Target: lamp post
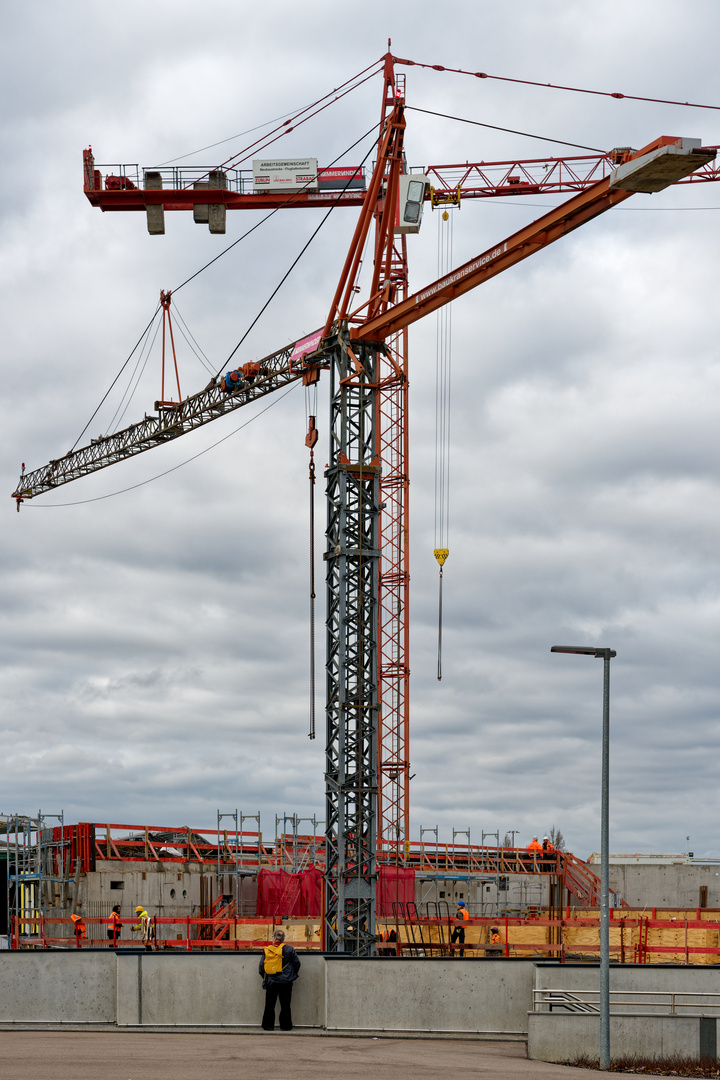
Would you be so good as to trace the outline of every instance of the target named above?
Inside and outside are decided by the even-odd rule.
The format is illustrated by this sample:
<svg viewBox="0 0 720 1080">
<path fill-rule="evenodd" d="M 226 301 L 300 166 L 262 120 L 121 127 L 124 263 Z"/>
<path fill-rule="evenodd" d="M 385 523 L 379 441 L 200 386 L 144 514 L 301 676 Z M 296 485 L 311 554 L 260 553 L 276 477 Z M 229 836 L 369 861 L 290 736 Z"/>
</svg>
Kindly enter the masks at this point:
<svg viewBox="0 0 720 1080">
<path fill-rule="evenodd" d="M 583 646 L 552 646 L 551 652 L 587 655 L 604 659 L 603 700 L 602 757 L 601 806 L 601 882 L 600 917 L 600 1070 L 608 1070 L 610 1066 L 610 1019 L 609 996 L 609 698 L 610 660 L 616 656 L 616 650 Z"/>
</svg>

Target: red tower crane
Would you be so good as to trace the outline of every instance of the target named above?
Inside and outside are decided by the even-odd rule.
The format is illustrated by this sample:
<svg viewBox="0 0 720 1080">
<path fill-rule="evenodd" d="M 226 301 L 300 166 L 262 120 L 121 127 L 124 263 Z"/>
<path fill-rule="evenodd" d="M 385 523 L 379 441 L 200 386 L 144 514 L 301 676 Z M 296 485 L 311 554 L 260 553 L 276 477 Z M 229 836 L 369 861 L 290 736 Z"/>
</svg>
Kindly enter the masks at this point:
<svg viewBox="0 0 720 1080">
<path fill-rule="evenodd" d="M 684 178 L 715 180 L 715 148 L 702 148 L 697 140 L 662 136 L 639 151 L 626 149 L 595 157 L 428 167 L 421 173 L 406 172 L 404 151 L 405 113 L 404 78 L 395 74 L 393 57 L 388 53 L 383 64 L 383 95 L 377 160 L 365 191 L 349 186 L 359 175 L 351 168 L 344 191 L 257 192 L 243 190 L 242 176 L 231 187 L 221 170 L 205 171 L 206 178 L 166 189 L 160 171 L 145 171 L 142 185 L 122 168 L 119 175 L 102 176 L 89 149 L 84 154 L 85 195 L 104 210 L 146 210 L 150 233 L 164 232 L 164 210 L 189 209 L 214 232 L 224 232 L 226 210 L 252 206 L 361 205 L 359 218 L 323 330 L 236 370 L 176 404 L 164 402 L 158 413 L 22 476 L 14 495 L 17 503 L 172 439 L 294 381 L 316 383 L 322 369 L 330 372 L 329 464 L 327 470 L 326 582 L 327 586 L 326 894 L 325 947 L 365 955 L 373 950 L 377 858 L 399 863 L 407 835 L 409 770 L 408 563 L 407 332 L 410 325 L 638 192 L 658 191 Z M 566 202 L 421 290 L 408 295 L 406 232 L 417 230 L 422 202 L 526 193 L 530 190 L 574 191 Z M 356 304 L 361 255 L 374 224 L 374 265 L 368 296 Z"/>
</svg>

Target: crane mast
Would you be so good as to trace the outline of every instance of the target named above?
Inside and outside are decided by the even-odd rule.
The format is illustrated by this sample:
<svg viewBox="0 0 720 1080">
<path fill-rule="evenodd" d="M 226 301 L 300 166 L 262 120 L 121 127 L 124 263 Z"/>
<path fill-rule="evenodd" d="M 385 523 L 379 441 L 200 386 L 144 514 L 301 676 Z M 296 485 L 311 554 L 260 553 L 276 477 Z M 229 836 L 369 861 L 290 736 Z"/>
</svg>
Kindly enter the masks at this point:
<svg viewBox="0 0 720 1080">
<path fill-rule="evenodd" d="M 237 369 L 232 382 L 214 380 L 203 391 L 113 435 L 104 436 L 22 477 L 13 495 L 18 503 L 172 439 L 297 380 L 314 383 L 323 367 L 330 370 L 329 458 L 326 473 L 326 645 L 326 906 L 323 937 L 327 950 L 366 955 L 373 953 L 378 851 L 386 862 L 401 864 L 409 811 L 408 521 L 407 332 L 414 322 L 527 257 L 639 191 L 656 191 L 703 169 L 715 159 L 715 149 L 700 147 L 698 141 L 662 137 L 640 151 L 617 151 L 602 179 L 580 186 L 569 200 L 446 276 L 408 296 L 406 237 L 395 229 L 400 179 L 404 171 L 404 79 L 395 76 L 392 55 L 386 54 L 384 68 L 384 88 L 379 151 L 351 245 L 323 331 Z M 354 309 L 362 251 L 374 222 L 374 272 L 368 300 Z M 98 191 L 98 180 L 86 150 L 84 187 Z M 145 193 L 131 190 L 133 209 L 146 209 Z M 154 187 L 149 199 L 162 210 L 162 197 Z M 188 208 L 193 201 L 180 198 L 174 208 Z M 204 187 L 206 201 L 221 195 Z M 129 194 L 121 187 L 110 193 L 114 198 Z"/>
</svg>

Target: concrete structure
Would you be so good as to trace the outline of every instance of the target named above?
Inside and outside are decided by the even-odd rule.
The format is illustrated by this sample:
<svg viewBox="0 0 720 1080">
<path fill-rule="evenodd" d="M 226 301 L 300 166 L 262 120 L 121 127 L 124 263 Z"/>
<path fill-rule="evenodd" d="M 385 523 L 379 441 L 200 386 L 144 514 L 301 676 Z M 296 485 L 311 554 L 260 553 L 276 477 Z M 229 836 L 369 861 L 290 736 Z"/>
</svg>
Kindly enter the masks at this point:
<svg viewBox="0 0 720 1080">
<path fill-rule="evenodd" d="M 355 958 L 306 952 L 293 1000 L 293 1017 L 298 1033 L 443 1037 L 528 1041 L 528 1055 L 535 1060 L 561 1062 L 598 1054 L 599 1015 L 569 1011 L 539 1000 L 549 991 L 597 1000 L 598 964 L 537 964 L 530 960 L 503 961 L 431 959 Z M 28 950 L 0 953 L 0 1030 L 66 1027 L 106 1031 L 243 1032 L 258 1030 L 264 996 L 257 970 L 260 953 L 155 953 L 94 950 L 61 952 Z M 720 968 L 667 966 L 611 967 L 611 1046 L 613 1055 L 698 1056 L 701 1051 L 717 1056 L 720 1003 Z M 670 1016 L 666 997 L 675 993 L 674 1014 Z"/>
<path fill-rule="evenodd" d="M 425 911 L 425 904 L 447 904 L 452 912 L 457 901 L 464 900 L 471 915 L 499 917 L 506 913 L 541 909 L 548 906 L 550 893 L 550 878 L 546 875 L 529 875 L 513 874 L 503 875 L 499 880 L 493 875 L 434 875 L 417 873 L 415 884 L 415 900 L 419 910 Z"/>
<path fill-rule="evenodd" d="M 720 908 L 720 860 L 701 862 L 683 854 L 671 855 L 636 853 L 634 854 L 610 854 L 610 888 L 619 894 L 631 907 L 666 908 Z M 600 860 L 596 852 L 587 860 L 591 866 Z"/>
<path fill-rule="evenodd" d="M 79 876 L 77 896 L 84 913 L 90 917 L 107 918 L 114 904 L 121 904 L 121 918 L 132 918 L 136 905 L 142 905 L 151 915 L 178 918 L 199 916 L 202 909 L 222 892 L 239 899 L 239 914 L 255 914 L 257 901 L 257 875 L 250 873 L 236 874 L 232 866 L 223 866 L 220 881 L 214 867 L 193 861 L 182 864 L 147 861 L 135 862 L 97 859 L 94 870 Z"/>
<path fill-rule="evenodd" d="M 610 1014 L 610 1048 L 611 1060 L 639 1056 L 645 1058 L 696 1058 L 708 1056 L 717 1057 L 717 1019 L 694 1016 L 617 1016 Z M 528 1057 L 534 1060 L 560 1063 L 578 1060 L 582 1055 L 597 1060 L 599 1056 L 599 1016 L 553 1013 L 529 1016 Z M 708 1046 L 714 1047 L 711 1055 L 707 1050 Z"/>
<path fill-rule="evenodd" d="M 720 1003 L 720 968 L 668 966 L 661 967 L 612 966 L 610 970 L 611 1007 L 611 1056 L 682 1057 L 717 1056 Z M 573 1006 L 541 1004 L 536 993 L 535 1011 L 528 1016 L 528 1057 L 538 1060 L 560 1062 L 576 1060 L 582 1055 L 598 1058 L 600 1029 L 598 1012 L 584 1013 L 569 1011 Z M 599 973 L 597 965 L 553 965 L 537 965 L 535 972 L 535 990 L 569 994 L 597 1003 L 599 990 Z"/>
<path fill-rule="evenodd" d="M 194 862 L 133 861 L 105 860 L 97 858 L 94 869 L 80 874 L 67 885 L 54 885 L 53 905 L 46 908 L 47 917 L 67 918 L 76 907 L 89 918 L 107 919 L 114 905 L 119 904 L 121 919 L 133 919 L 136 905 L 144 907 L 152 916 L 183 919 L 205 915 L 219 896 L 238 900 L 238 915 L 253 916 L 257 908 L 257 873 L 249 870 L 237 872 L 231 864 L 222 864 L 220 879 L 213 864 Z M 463 900 L 472 915 L 498 917 L 508 914 L 540 910 L 548 905 L 550 885 L 547 875 L 505 875 L 499 889 L 496 877 L 469 874 L 456 876 L 417 874 L 415 885 L 415 899 L 419 913 L 454 913 L 457 900 Z M 90 940 L 105 941 L 105 927 L 90 925 L 87 932 Z M 52 935 L 72 937 L 71 929 L 59 927 L 52 930 Z M 176 936 L 171 928 L 160 927 L 158 937 Z"/>
<path fill-rule="evenodd" d="M 145 1028 L 256 1029 L 259 1025 L 264 999 L 258 972 L 259 953 L 115 953 L 105 950 L 59 952 L 26 950 L 0 953 L 0 1026 L 65 1024 L 96 1025 L 114 1029 Z M 438 1033 L 524 1039 L 532 1000 L 533 962 L 517 961 L 506 964 L 482 960 L 351 958 L 301 953 L 301 975 L 293 1000 L 293 1019 L 298 1028 L 339 1032 Z"/>
</svg>

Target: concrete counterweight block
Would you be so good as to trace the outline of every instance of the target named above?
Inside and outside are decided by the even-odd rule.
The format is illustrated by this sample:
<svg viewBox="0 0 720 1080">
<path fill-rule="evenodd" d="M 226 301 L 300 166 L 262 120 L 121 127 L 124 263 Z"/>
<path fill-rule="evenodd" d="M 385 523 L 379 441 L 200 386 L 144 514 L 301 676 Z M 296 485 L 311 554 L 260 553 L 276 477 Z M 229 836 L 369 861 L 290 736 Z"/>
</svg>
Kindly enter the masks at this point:
<svg viewBox="0 0 720 1080">
<path fill-rule="evenodd" d="M 146 207 L 148 232 L 152 235 L 164 235 L 165 231 L 164 212 L 164 207 L 160 204 L 155 205 L 149 205 Z M 163 187 L 162 176 L 160 172 L 149 171 L 145 173 L 145 190 L 161 190 Z"/>
<path fill-rule="evenodd" d="M 211 204 L 208 207 L 208 221 L 210 233 L 217 234 L 224 234 L 226 231 L 226 205 L 222 203 Z M 216 170 L 209 173 L 208 187 L 212 189 L 226 189 L 227 185 L 226 174 L 221 170 Z"/>
<path fill-rule="evenodd" d="M 209 224 L 209 208 L 208 204 L 193 204 L 193 219 L 195 223 L 202 224 Z M 194 190 L 207 190 L 210 186 L 208 182 L 197 182 L 193 184 Z"/>
</svg>

